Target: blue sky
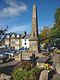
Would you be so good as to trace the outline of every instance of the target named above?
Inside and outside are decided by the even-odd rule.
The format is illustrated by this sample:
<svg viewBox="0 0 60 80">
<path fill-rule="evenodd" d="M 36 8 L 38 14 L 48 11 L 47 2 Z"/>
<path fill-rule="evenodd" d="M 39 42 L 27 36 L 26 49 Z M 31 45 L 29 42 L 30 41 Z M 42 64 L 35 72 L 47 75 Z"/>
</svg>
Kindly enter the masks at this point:
<svg viewBox="0 0 60 80">
<path fill-rule="evenodd" d="M 32 7 L 34 3 L 34 0 L 0 0 L 0 28 L 5 28 L 8 24 L 9 28 L 8 26 L 8 32 L 24 33 L 22 32 L 26 31 L 28 33 L 32 32 L 31 31 L 32 25 Z M 38 16 L 38 24 L 39 32 L 41 28 L 42 29 L 45 25 L 51 27 L 53 25 L 54 21 L 54 16 L 56 9 L 60 7 L 60 0 L 36 0 L 37 10 L 38 14 L 37 12 Z"/>
</svg>

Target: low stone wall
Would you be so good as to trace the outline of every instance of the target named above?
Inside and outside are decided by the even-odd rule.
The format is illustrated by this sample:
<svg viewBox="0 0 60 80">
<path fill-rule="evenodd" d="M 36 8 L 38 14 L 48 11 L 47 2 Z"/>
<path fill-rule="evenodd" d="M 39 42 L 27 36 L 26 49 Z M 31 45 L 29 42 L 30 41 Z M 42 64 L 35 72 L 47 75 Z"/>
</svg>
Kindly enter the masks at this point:
<svg viewBox="0 0 60 80">
<path fill-rule="evenodd" d="M 5 74 L 0 74 L 0 80 L 10 80 L 11 78 L 12 77 Z"/>
</svg>

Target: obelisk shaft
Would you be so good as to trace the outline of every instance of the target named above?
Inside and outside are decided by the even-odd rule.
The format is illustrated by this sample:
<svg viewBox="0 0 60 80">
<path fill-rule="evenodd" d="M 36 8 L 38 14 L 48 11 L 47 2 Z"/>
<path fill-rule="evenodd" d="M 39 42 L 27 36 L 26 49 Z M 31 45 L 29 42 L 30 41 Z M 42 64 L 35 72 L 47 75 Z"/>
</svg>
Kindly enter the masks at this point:
<svg viewBox="0 0 60 80">
<path fill-rule="evenodd" d="M 37 18 L 37 7 L 35 3 L 33 6 L 33 7 L 32 20 L 32 36 L 36 38 L 38 37 L 38 24 L 37 21 L 38 23 Z"/>
<path fill-rule="evenodd" d="M 31 35 L 29 41 L 30 39 L 30 47 L 29 51 L 37 53 L 39 53 L 39 49 L 38 36 L 38 25 L 37 12 L 37 7 L 35 3 L 33 6 L 32 19 L 32 30 Z"/>
</svg>

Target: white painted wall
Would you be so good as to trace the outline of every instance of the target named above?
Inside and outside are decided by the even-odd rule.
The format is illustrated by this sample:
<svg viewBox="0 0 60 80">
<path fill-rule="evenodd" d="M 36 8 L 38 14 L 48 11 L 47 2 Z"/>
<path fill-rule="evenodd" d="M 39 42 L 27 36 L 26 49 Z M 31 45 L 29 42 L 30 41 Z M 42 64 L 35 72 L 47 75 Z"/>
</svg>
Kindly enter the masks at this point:
<svg viewBox="0 0 60 80">
<path fill-rule="evenodd" d="M 27 48 L 25 47 L 29 48 L 29 39 L 22 39 L 22 47 Z M 25 44 L 26 42 L 26 46 Z"/>
</svg>

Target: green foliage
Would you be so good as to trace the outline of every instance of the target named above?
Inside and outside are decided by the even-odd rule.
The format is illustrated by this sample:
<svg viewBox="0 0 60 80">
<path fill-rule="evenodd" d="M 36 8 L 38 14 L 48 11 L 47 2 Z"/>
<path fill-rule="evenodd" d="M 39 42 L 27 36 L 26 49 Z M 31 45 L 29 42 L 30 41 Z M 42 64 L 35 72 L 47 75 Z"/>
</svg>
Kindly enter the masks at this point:
<svg viewBox="0 0 60 80">
<path fill-rule="evenodd" d="M 30 77 L 31 80 L 37 80 L 39 76 L 40 72 L 40 69 L 36 67 L 33 68 L 29 71 Z"/>
<path fill-rule="evenodd" d="M 51 28 L 50 37 L 55 38 L 59 38 L 60 36 L 60 9 L 59 7 L 56 11 L 55 16 L 55 23 L 53 27 Z"/>
<path fill-rule="evenodd" d="M 34 65 L 26 61 L 22 61 L 19 65 L 18 63 L 18 67 L 24 69 L 30 70 L 33 66 Z"/>
<path fill-rule="evenodd" d="M 54 44 L 55 43 L 57 48 L 58 46 L 59 48 L 60 44 L 59 46 L 60 42 L 60 38 L 59 40 L 60 36 L 60 27 L 58 27 L 54 26 L 51 30 L 49 35 L 50 41 Z"/>
<path fill-rule="evenodd" d="M 40 42 L 45 43 L 47 43 L 52 42 L 53 44 L 53 40 L 57 38 L 60 38 L 60 8 L 58 8 L 55 13 L 55 21 L 52 28 L 50 30 L 48 27 L 44 27 L 39 36 L 39 38 Z M 60 41 L 57 42 L 60 44 Z"/>
<path fill-rule="evenodd" d="M 55 38 L 59 38 L 60 36 L 60 28 L 55 26 L 51 29 L 49 36 L 54 39 Z"/>
<path fill-rule="evenodd" d="M 13 80 L 38 80 L 40 73 L 42 70 L 43 69 L 39 69 L 38 67 L 31 67 L 28 71 L 28 68 L 25 68 L 28 66 L 24 66 L 26 67 L 24 68 L 20 66 L 19 68 L 19 66 L 14 69 L 12 74 Z M 24 63 L 27 65 L 29 64 Z"/>
<path fill-rule="evenodd" d="M 47 39 L 43 41 L 45 42 L 43 43 L 48 44 L 49 43 L 49 39 Z"/>
<path fill-rule="evenodd" d="M 52 53 L 56 54 L 60 54 L 60 50 L 56 50 Z"/>
<path fill-rule="evenodd" d="M 60 9 L 59 7 L 56 11 L 55 16 L 55 26 L 60 27 Z"/>
<path fill-rule="evenodd" d="M 49 43 L 49 36 L 50 28 L 45 26 L 44 26 L 40 34 L 39 35 L 39 41 L 42 43 Z"/>
<path fill-rule="evenodd" d="M 37 80 L 37 77 L 36 77 L 39 73 L 39 69 L 37 68 L 33 68 L 30 70 L 29 71 L 26 69 L 18 68 L 20 69 L 17 69 L 13 75 L 13 80 Z"/>
<path fill-rule="evenodd" d="M 29 75 L 27 70 L 25 69 L 19 68 L 21 69 L 18 69 L 14 75 L 13 79 L 14 77 L 14 80 L 29 80 Z"/>
</svg>

